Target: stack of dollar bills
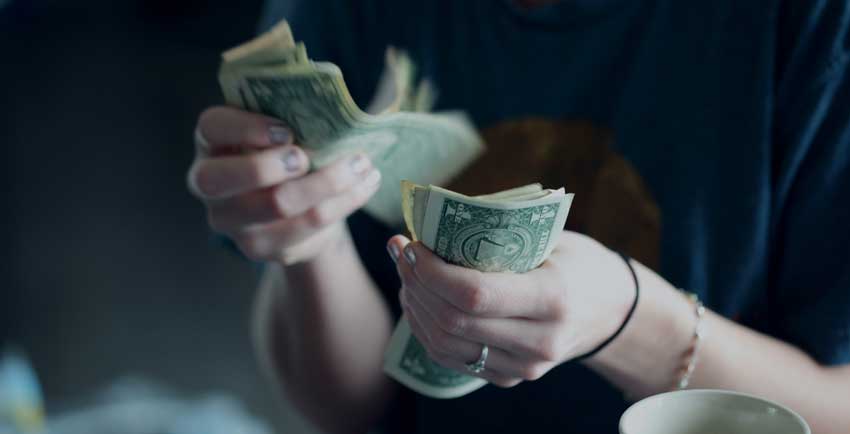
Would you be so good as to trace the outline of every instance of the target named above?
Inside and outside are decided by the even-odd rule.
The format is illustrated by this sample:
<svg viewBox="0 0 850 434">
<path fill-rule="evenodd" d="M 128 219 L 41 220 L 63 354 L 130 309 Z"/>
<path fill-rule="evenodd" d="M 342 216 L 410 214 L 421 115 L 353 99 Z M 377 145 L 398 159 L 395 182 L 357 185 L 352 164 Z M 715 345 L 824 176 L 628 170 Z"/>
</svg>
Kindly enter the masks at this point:
<svg viewBox="0 0 850 434">
<path fill-rule="evenodd" d="M 414 240 L 420 241 L 438 256 L 450 263 L 487 272 L 510 272 L 521 273 L 534 269 L 548 258 L 566 221 L 573 197 L 561 188 L 556 190 L 544 189 L 538 183 L 486 195 L 471 197 L 431 185 L 426 187 L 407 181 L 402 182 L 402 206 L 405 223 Z M 443 367 L 429 359 L 423 346 L 412 334 L 406 318 L 402 317 L 393 334 L 385 354 L 384 371 L 401 383 L 424 395 L 436 398 L 455 398 L 469 393 L 487 384 L 484 380 Z"/>
<path fill-rule="evenodd" d="M 219 79 L 226 103 L 280 119 L 293 129 L 296 143 L 306 150 L 315 169 L 351 154 L 365 152 L 382 174 L 381 187 L 364 209 L 381 221 L 392 226 L 400 226 L 402 218 L 398 202 L 400 181 L 404 178 L 425 184 L 443 184 L 453 178 L 483 152 L 483 144 L 474 127 L 465 116 L 457 112 L 443 113 L 408 112 L 401 109 L 426 109 L 434 102 L 426 84 L 413 86 L 413 69 L 408 57 L 393 50 L 388 51 L 385 77 L 391 85 L 380 87 L 378 101 L 373 104 L 378 114 L 369 114 L 358 108 L 349 93 L 339 68 L 332 63 L 311 61 L 307 56 L 305 44 L 294 41 L 288 22 L 283 21 L 255 39 L 223 53 Z"/>
</svg>

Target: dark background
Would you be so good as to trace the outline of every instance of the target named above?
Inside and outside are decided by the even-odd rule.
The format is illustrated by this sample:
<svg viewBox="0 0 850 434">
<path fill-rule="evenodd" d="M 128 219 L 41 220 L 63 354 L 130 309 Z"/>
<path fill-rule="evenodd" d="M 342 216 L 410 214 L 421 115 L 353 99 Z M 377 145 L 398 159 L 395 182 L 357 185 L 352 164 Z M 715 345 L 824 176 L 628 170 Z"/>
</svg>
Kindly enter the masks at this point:
<svg viewBox="0 0 850 434">
<path fill-rule="evenodd" d="M 190 396 L 214 390 L 232 393 L 244 401 L 252 413 L 280 427 L 286 417 L 272 388 L 263 380 L 255 363 L 250 340 L 250 310 L 257 275 L 253 267 L 211 242 L 202 207 L 187 193 L 184 178 L 193 154 L 191 136 L 197 116 L 204 107 L 221 101 L 216 76 L 219 52 L 254 35 L 261 8 L 261 1 L 192 0 L 184 1 L 153 0 L 65 1 L 0 0 L 0 65 L 0 140 L 4 148 L 3 225 L 2 291 L 0 297 L 0 340 L 16 344 L 29 354 L 44 388 L 49 411 L 105 386 L 122 375 L 139 374 L 161 381 Z"/>
</svg>

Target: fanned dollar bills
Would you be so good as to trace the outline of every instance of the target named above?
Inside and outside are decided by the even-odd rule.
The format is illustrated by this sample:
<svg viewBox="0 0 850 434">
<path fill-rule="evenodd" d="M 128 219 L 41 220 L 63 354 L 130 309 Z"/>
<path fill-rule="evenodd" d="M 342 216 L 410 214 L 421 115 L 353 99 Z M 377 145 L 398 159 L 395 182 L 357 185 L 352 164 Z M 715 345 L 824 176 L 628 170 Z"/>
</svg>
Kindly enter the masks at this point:
<svg viewBox="0 0 850 434">
<path fill-rule="evenodd" d="M 219 79 L 226 101 L 230 104 L 279 118 L 294 130 L 296 142 L 307 150 L 314 167 L 321 167 L 349 154 L 365 151 L 382 174 L 382 186 L 365 207 L 366 211 L 385 223 L 394 226 L 401 223 L 401 213 L 398 204 L 400 179 L 405 178 L 422 183 L 442 184 L 454 177 L 483 151 L 483 145 L 472 124 L 461 113 L 439 114 L 398 111 L 403 108 L 426 108 L 433 104 L 433 93 L 426 85 L 414 86 L 412 82 L 413 71 L 409 59 L 397 53 L 388 53 L 388 71 L 395 82 L 380 114 L 370 115 L 360 110 L 350 96 L 338 66 L 325 62 L 313 62 L 308 58 L 304 44 L 295 42 L 287 22 L 283 21 L 269 31 L 253 40 L 223 53 Z"/>
<path fill-rule="evenodd" d="M 565 223 L 573 197 L 562 188 L 555 190 L 544 189 L 537 183 L 487 195 L 471 197 L 434 186 L 426 187 L 402 180 L 402 209 L 405 223 L 414 240 L 418 240 L 447 262 L 487 272 L 526 272 L 539 266 L 550 254 Z M 486 381 L 441 366 L 429 359 L 424 348 L 412 334 L 406 318 L 402 317 L 392 336 L 385 355 L 384 370 L 388 375 L 423 395 L 438 398 L 457 398 L 484 386 Z"/>
</svg>

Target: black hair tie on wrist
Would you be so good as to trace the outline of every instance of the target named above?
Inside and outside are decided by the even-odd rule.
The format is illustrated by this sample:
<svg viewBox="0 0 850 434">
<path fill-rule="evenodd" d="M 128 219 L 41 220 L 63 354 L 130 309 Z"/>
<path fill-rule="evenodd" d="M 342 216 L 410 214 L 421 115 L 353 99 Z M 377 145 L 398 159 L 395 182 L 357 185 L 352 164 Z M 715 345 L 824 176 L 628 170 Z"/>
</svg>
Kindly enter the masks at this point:
<svg viewBox="0 0 850 434">
<path fill-rule="evenodd" d="M 621 252 L 617 252 L 625 262 L 629 269 L 633 278 L 635 286 L 635 295 L 633 303 L 624 320 L 616 332 L 591 351 L 575 358 L 573 360 L 578 361 L 590 358 L 606 347 L 615 339 L 619 336 L 631 319 L 636 309 L 638 303 L 640 291 L 637 275 L 632 265 L 629 257 Z"/>
</svg>

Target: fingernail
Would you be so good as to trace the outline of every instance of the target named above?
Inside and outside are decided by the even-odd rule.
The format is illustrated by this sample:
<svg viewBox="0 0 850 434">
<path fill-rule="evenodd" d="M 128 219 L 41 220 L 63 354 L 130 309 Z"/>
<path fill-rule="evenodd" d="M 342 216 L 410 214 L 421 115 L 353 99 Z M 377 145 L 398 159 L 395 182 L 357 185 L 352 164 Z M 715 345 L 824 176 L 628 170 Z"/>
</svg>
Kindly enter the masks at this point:
<svg viewBox="0 0 850 434">
<path fill-rule="evenodd" d="M 274 144 L 286 144 L 290 143 L 292 137 L 291 133 L 287 128 L 280 126 L 271 126 L 268 133 L 270 142 Z"/>
<path fill-rule="evenodd" d="M 290 148 L 283 153 L 282 159 L 285 169 L 290 172 L 295 172 L 302 168 L 302 161 L 301 157 L 299 153 L 296 149 Z"/>
<path fill-rule="evenodd" d="M 381 178 L 380 172 L 375 168 L 362 183 L 363 188 L 369 188 L 373 187 L 378 184 Z"/>
<path fill-rule="evenodd" d="M 370 166 L 369 162 L 365 155 L 359 154 L 350 160 L 349 164 L 352 171 L 356 174 L 363 174 Z"/>
<path fill-rule="evenodd" d="M 387 246 L 387 250 L 393 262 L 397 262 L 399 255 L 398 247 L 394 244 L 388 244 Z"/>
<path fill-rule="evenodd" d="M 407 261 L 411 266 L 415 265 L 416 261 L 416 256 L 411 246 L 409 245 L 404 248 L 404 254 L 405 258 Z"/>
</svg>

